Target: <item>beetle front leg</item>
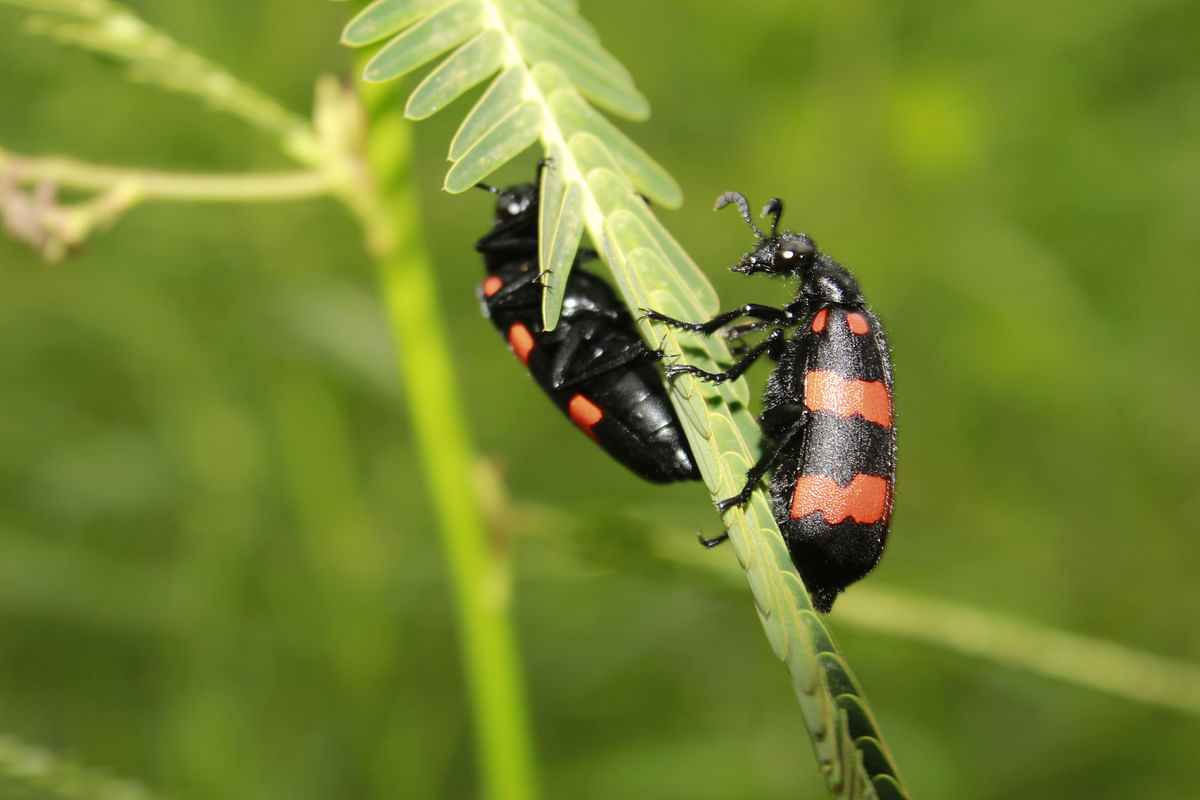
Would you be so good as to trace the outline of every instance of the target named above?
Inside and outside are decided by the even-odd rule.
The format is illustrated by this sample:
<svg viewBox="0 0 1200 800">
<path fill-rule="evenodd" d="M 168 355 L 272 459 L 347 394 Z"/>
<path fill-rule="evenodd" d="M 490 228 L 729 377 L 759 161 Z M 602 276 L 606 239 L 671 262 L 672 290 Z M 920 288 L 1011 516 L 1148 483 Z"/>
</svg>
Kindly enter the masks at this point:
<svg viewBox="0 0 1200 800">
<path fill-rule="evenodd" d="M 783 340 L 785 333 L 783 329 L 776 329 L 730 368 L 722 372 L 712 373 L 690 365 L 672 365 L 667 367 L 665 371 L 668 378 L 683 374 L 689 374 L 699 379 L 714 383 L 723 383 L 741 376 L 746 370 L 762 356 L 770 352 L 777 352 L 779 343 Z"/>
<path fill-rule="evenodd" d="M 740 307 L 721 314 L 706 322 L 701 323 L 684 321 L 672 318 L 650 309 L 642 309 L 644 318 L 654 320 L 675 328 L 703 334 L 710 335 L 740 317 L 748 317 L 784 325 L 792 324 L 793 316 L 788 310 L 775 307 L 757 304 L 747 304 Z"/>
<path fill-rule="evenodd" d="M 808 419 L 808 409 L 803 405 L 789 403 L 764 412 L 764 417 L 768 419 L 772 413 L 794 421 L 791 426 L 758 461 L 747 473 L 746 482 L 738 494 L 717 502 L 718 509 L 723 512 L 730 508 L 748 503 L 754 489 L 768 471 L 772 470 L 785 452 L 792 448 L 793 439 L 801 433 Z"/>
</svg>

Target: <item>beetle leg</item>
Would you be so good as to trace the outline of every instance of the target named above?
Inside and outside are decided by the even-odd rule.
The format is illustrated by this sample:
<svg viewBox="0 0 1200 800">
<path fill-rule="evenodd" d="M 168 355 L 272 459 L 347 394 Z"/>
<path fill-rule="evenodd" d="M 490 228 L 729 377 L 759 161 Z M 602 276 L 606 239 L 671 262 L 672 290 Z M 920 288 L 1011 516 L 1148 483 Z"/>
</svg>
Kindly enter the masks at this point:
<svg viewBox="0 0 1200 800">
<path fill-rule="evenodd" d="M 690 374 L 701 380 L 717 383 L 723 383 L 737 378 L 764 354 L 778 351 L 777 343 L 783 339 L 785 334 L 783 329 L 777 328 L 762 342 L 753 348 L 740 360 L 728 369 L 722 372 L 712 373 L 690 365 L 670 365 L 665 370 L 668 377 L 673 377 L 683 374 Z"/>
<path fill-rule="evenodd" d="M 645 318 L 661 322 L 671 327 L 709 335 L 741 317 L 750 317 L 783 325 L 790 325 L 794 322 L 792 313 L 784 309 L 758 304 L 746 304 L 740 307 L 721 314 L 706 322 L 701 323 L 678 320 L 649 309 L 641 309 Z"/>
<path fill-rule="evenodd" d="M 777 413 L 786 418 L 791 418 L 796 420 L 784 435 L 774 445 L 747 473 L 746 483 L 738 494 L 720 501 L 716 505 L 723 512 L 733 507 L 745 505 L 749 500 L 754 489 L 763 478 L 776 464 L 782 455 L 789 450 L 795 437 L 799 435 L 807 421 L 807 409 L 794 403 L 773 408 L 770 413 Z"/>
</svg>

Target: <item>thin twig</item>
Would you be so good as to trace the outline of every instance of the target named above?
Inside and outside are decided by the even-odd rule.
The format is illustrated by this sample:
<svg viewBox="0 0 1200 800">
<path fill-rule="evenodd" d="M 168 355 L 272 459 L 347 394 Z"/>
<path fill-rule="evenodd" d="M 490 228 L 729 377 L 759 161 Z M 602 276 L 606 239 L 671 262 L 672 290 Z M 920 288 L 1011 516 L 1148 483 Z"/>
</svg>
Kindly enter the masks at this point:
<svg viewBox="0 0 1200 800">
<path fill-rule="evenodd" d="M 317 170 L 303 170 L 269 173 L 182 173 L 89 163 L 59 156 L 40 157 L 17 154 L 0 147 L 0 173 L 10 173 L 22 186 L 46 182 L 65 188 L 94 191 L 105 191 L 120 187 L 128 187 L 144 198 L 206 202 L 260 202 L 266 200 L 286 200 L 324 195 L 330 191 L 330 181 L 326 174 Z"/>
</svg>

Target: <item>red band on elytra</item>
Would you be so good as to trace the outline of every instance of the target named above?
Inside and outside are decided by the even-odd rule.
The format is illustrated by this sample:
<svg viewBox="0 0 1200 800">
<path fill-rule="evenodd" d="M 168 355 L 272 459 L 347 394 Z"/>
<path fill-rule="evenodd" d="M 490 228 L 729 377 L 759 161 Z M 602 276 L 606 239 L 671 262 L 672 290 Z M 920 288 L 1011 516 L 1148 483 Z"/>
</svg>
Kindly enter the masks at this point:
<svg viewBox="0 0 1200 800">
<path fill-rule="evenodd" d="M 831 477 L 816 475 L 803 475 L 798 478 L 794 491 L 790 515 L 791 519 L 799 519 L 820 510 L 827 524 L 837 524 L 849 518 L 860 524 L 868 524 L 880 521 L 886 515 L 891 488 L 888 480 L 882 477 L 859 474 L 853 478 L 847 487 L 840 487 Z"/>
<path fill-rule="evenodd" d="M 805 380 L 805 405 L 811 411 L 825 410 L 843 417 L 849 417 L 858 414 L 867 420 L 889 428 L 892 421 L 892 408 L 890 394 L 886 386 L 880 381 L 865 381 L 846 379 L 833 371 L 815 370 L 807 373 Z"/>
</svg>

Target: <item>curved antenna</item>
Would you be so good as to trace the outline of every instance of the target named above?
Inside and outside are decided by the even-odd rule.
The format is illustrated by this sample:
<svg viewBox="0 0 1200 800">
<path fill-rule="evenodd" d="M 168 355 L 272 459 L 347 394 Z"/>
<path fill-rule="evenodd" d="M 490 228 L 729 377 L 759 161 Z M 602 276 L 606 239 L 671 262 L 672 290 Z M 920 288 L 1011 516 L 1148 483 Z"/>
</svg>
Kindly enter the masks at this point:
<svg viewBox="0 0 1200 800">
<path fill-rule="evenodd" d="M 783 209 L 783 204 L 781 199 L 777 197 L 771 199 L 764 207 L 761 213 L 761 217 L 773 216 L 771 231 L 771 237 L 774 238 L 777 234 L 778 227 Z"/>
<path fill-rule="evenodd" d="M 736 205 L 742 217 L 757 237 L 761 240 L 766 238 L 762 231 L 755 224 L 750 214 L 747 199 L 741 194 L 736 192 L 728 191 L 717 198 L 715 205 L 714 210 L 719 210 L 729 204 L 732 203 Z"/>
</svg>

